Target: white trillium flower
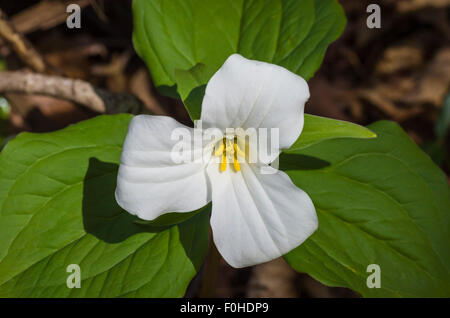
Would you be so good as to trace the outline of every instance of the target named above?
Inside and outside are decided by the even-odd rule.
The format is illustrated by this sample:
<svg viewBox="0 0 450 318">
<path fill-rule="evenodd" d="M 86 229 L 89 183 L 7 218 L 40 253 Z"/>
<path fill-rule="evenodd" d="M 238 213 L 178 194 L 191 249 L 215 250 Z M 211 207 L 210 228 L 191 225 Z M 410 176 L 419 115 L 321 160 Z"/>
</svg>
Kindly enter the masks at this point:
<svg viewBox="0 0 450 318">
<path fill-rule="evenodd" d="M 301 134 L 304 122 L 304 106 L 309 97 L 309 87 L 304 79 L 277 65 L 247 59 L 237 54 L 230 56 L 208 83 L 202 105 L 201 120 L 204 128 L 217 128 L 224 134 L 208 144 L 201 140 L 191 149 L 192 153 L 209 154 L 208 160 L 194 160 L 190 162 L 174 163 L 172 151 L 179 140 L 171 138 L 172 132 L 180 128 L 190 132 L 193 139 L 204 138 L 195 134 L 194 129 L 183 125 L 170 117 L 162 116 L 139 115 L 132 119 L 123 148 L 116 189 L 116 199 L 119 205 L 130 213 L 146 220 L 153 220 L 163 214 L 173 212 L 188 212 L 199 209 L 212 201 L 211 224 L 214 242 L 224 259 L 231 265 L 238 268 L 266 262 L 281 256 L 304 242 L 319 226 L 314 204 L 306 193 L 294 185 L 287 174 L 268 165 L 279 155 L 281 149 L 289 148 Z M 254 164 L 246 160 L 246 149 L 257 146 L 236 136 L 226 134 L 227 128 L 257 129 L 262 128 L 279 130 L 279 146 L 269 160 L 258 160 Z M 263 168 L 272 173 L 261 173 Z"/>
</svg>

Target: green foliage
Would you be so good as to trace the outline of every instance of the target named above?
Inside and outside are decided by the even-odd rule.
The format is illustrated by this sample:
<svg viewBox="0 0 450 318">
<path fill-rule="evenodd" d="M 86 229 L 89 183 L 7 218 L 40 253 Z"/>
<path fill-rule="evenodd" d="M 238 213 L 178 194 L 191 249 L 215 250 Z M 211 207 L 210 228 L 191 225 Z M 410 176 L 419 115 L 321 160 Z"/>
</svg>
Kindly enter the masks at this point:
<svg viewBox="0 0 450 318">
<path fill-rule="evenodd" d="M 369 126 L 379 137 L 371 140 L 345 139 L 325 141 L 291 155 L 286 155 L 281 160 L 289 161 L 290 165 L 285 169 L 295 184 L 306 191 L 311 197 L 316 207 L 319 219 L 319 228 L 305 243 L 287 255 L 286 259 L 292 267 L 299 271 L 308 273 L 323 283 L 332 286 L 346 286 L 367 297 L 450 297 L 450 193 L 445 175 L 409 138 L 396 124 L 389 122 L 379 122 Z M 381 288 L 369 289 L 366 285 L 368 264 L 378 264 L 381 269 Z M 321 159 L 305 167 L 300 160 L 292 160 L 291 156 L 301 156 Z"/>
<path fill-rule="evenodd" d="M 303 130 L 300 136 L 294 144 L 289 149 L 284 151 L 286 153 L 295 153 L 302 149 L 324 140 L 340 138 L 372 138 L 376 137 L 376 134 L 366 128 L 353 123 L 305 114 L 304 119 L 304 125 Z"/>
<path fill-rule="evenodd" d="M 191 90 L 205 84 L 231 54 L 238 53 L 248 58 L 278 64 L 308 79 L 313 75 L 320 65 L 328 45 L 338 38 L 345 26 L 346 20 L 341 6 L 334 0 L 229 0 L 215 1 L 193 0 L 135 0 L 133 4 L 134 18 L 134 30 L 133 39 L 136 50 L 146 63 L 150 71 L 155 84 L 167 94 L 176 95 L 174 91 L 166 90 L 178 85 L 178 93 L 185 101 Z M 199 114 L 198 109 L 192 114 Z"/>
<path fill-rule="evenodd" d="M 43 134 L 22 134 L 7 144 L 0 157 L 0 297 L 165 297 L 183 296 L 188 284 L 199 269 L 207 248 L 209 223 L 209 207 L 194 215 L 188 220 L 175 226 L 155 227 L 139 224 L 138 219 L 120 208 L 114 198 L 118 165 L 122 147 L 131 115 L 117 115 L 98 117 L 69 127 L 58 132 Z M 81 289 L 69 289 L 66 285 L 67 274 L 66 269 L 69 264 L 79 264 L 81 268 Z"/>
</svg>

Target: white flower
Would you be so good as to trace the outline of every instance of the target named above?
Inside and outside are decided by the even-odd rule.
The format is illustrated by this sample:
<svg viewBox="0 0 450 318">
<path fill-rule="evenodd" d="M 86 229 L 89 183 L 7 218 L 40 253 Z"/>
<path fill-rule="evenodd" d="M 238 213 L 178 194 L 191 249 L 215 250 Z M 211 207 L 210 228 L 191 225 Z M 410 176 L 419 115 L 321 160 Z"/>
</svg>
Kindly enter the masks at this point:
<svg viewBox="0 0 450 318">
<path fill-rule="evenodd" d="M 205 138 L 201 135 L 196 137 L 192 129 L 169 117 L 141 115 L 133 118 L 125 141 L 117 180 L 116 199 L 120 206 L 132 214 L 146 220 L 152 220 L 163 214 L 171 212 L 188 212 L 201 208 L 212 200 L 211 225 L 215 244 L 226 261 L 234 267 L 244 267 L 272 260 L 288 252 L 302 243 L 317 229 L 318 221 L 313 203 L 307 194 L 295 186 L 284 172 L 276 170 L 268 165 L 280 153 L 278 148 L 269 161 L 247 162 L 244 152 L 255 145 L 235 136 L 225 135 L 214 141 L 215 150 L 210 143 L 205 147 L 201 141 L 191 151 L 195 153 L 209 153 L 209 160 L 174 163 L 171 153 L 178 140 L 171 138 L 172 132 L 178 128 L 188 129 L 194 138 Z M 304 118 L 304 105 L 309 97 L 309 88 L 304 79 L 277 65 L 245 59 L 237 54 L 231 55 L 211 79 L 207 85 L 202 107 L 201 118 L 204 128 L 217 128 L 224 132 L 228 128 L 279 128 L 279 148 L 289 148 L 298 138 L 303 128 Z M 260 173 L 262 166 L 272 174 Z"/>
</svg>

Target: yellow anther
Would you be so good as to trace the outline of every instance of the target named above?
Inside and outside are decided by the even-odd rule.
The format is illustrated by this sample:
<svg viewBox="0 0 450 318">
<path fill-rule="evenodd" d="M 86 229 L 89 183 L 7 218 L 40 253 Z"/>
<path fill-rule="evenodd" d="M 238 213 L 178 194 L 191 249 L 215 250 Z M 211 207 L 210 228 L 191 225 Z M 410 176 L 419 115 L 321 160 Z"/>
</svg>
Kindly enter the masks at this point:
<svg viewBox="0 0 450 318">
<path fill-rule="evenodd" d="M 227 166 L 227 160 L 226 151 L 223 151 L 221 164 L 220 165 L 220 169 L 222 172 L 226 170 Z"/>
<path fill-rule="evenodd" d="M 237 143 L 237 140 L 235 143 L 235 151 L 237 154 L 238 155 L 242 157 L 243 158 L 245 158 L 245 154 L 239 147 Z"/>
<path fill-rule="evenodd" d="M 219 154 L 222 153 L 222 160 L 220 165 L 220 169 L 222 172 L 226 170 L 227 166 L 227 152 L 226 141 L 224 138 L 223 140 L 217 151 L 216 150 L 217 155 L 221 155 Z"/>
<path fill-rule="evenodd" d="M 239 148 L 238 149 L 237 143 L 235 140 L 234 145 L 234 151 L 233 164 L 236 171 L 240 171 L 240 166 L 237 156 Z"/>
</svg>

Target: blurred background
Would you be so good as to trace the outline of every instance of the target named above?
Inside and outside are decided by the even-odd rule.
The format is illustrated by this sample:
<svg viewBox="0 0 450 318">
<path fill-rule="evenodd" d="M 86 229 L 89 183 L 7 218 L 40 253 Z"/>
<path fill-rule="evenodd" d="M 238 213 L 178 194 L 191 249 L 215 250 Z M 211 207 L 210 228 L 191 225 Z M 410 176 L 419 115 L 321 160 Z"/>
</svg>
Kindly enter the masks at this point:
<svg viewBox="0 0 450 318">
<path fill-rule="evenodd" d="M 449 175 L 450 167 L 448 128 L 450 121 L 450 96 L 449 92 L 450 74 L 450 0 L 339 0 L 345 11 L 348 21 L 346 29 L 340 39 L 330 46 L 320 69 L 310 81 L 311 98 L 306 107 L 307 113 L 355 122 L 366 125 L 378 120 L 390 120 L 398 122 L 413 140 Z M 53 82 L 34 89 L 57 97 L 32 94 L 17 89 L 11 72 L 28 71 L 48 76 L 57 75 L 87 83 L 91 87 L 127 98 L 134 94 L 144 103 L 149 113 L 171 116 L 186 124 L 191 122 L 181 101 L 157 94 L 145 65 L 136 54 L 131 43 L 132 27 L 131 0 L 74 0 L 70 1 L 48 0 L 37 1 L 25 0 L 18 1 L 0 0 L 0 148 L 17 134 L 24 131 L 39 132 L 53 131 L 99 114 L 74 98 L 69 98 L 60 92 L 52 90 Z M 322 285 L 307 275 L 294 272 L 281 258 L 265 264 L 238 270 L 233 269 L 222 260 L 215 286 L 207 288 L 201 284 L 202 272 L 193 281 L 187 292 L 187 296 L 244 297 L 359 297 L 353 292 L 344 288 L 330 288 Z M 74 2 L 82 8 L 80 29 L 69 29 L 66 25 L 66 6 Z M 368 29 L 366 8 L 372 2 L 381 6 L 381 29 Z M 111 113 L 121 112 L 120 105 L 107 110 Z"/>
</svg>

